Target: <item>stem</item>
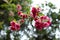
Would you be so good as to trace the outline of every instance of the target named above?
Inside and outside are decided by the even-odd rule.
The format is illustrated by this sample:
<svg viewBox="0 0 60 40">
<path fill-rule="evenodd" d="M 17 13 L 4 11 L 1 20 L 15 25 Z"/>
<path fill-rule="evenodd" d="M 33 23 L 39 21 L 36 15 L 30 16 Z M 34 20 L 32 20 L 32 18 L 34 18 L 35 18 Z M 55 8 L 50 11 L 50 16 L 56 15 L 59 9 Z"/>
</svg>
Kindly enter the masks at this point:
<svg viewBox="0 0 60 40">
<path fill-rule="evenodd" d="M 10 30 L 7 30 L 6 40 L 11 40 L 10 35 Z"/>
</svg>

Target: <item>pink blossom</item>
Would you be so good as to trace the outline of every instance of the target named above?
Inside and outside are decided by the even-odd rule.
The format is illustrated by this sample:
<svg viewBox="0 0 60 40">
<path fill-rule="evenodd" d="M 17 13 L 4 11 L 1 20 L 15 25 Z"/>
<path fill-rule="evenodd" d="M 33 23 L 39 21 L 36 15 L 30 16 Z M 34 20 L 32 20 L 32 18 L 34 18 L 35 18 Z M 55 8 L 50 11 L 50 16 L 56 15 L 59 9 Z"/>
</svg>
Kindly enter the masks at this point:
<svg viewBox="0 0 60 40">
<path fill-rule="evenodd" d="M 16 31 L 14 30 L 20 30 L 20 24 L 17 23 L 13 21 L 11 21 L 10 23 L 11 27 L 10 25 L 10 30 Z"/>
<path fill-rule="evenodd" d="M 42 16 L 37 20 L 35 21 L 35 25 L 38 30 L 40 30 L 46 27 L 50 26 L 51 22 L 50 23 L 50 18 L 47 16 Z"/>
<path fill-rule="evenodd" d="M 21 5 L 19 4 L 17 4 L 17 9 L 18 11 L 22 9 Z"/>
</svg>

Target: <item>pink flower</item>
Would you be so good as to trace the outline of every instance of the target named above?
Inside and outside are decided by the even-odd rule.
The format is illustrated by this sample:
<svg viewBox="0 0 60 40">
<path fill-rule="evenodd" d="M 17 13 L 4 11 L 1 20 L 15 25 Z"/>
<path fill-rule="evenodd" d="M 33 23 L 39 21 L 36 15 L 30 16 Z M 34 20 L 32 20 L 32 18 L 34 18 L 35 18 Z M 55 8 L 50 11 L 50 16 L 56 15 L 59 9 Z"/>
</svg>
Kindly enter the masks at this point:
<svg viewBox="0 0 60 40">
<path fill-rule="evenodd" d="M 22 9 L 21 5 L 19 4 L 17 4 L 17 9 L 18 11 Z"/>
<path fill-rule="evenodd" d="M 31 11 L 34 18 L 37 16 L 40 11 L 40 8 L 38 8 L 32 7 L 32 10 Z"/>
<path fill-rule="evenodd" d="M 50 26 L 51 22 L 50 23 L 50 18 L 47 16 L 42 16 L 37 20 L 35 21 L 35 25 L 38 30 L 41 30 L 46 27 Z"/>
<path fill-rule="evenodd" d="M 13 21 L 11 21 L 10 24 L 11 26 L 15 26 L 15 22 Z"/>
<path fill-rule="evenodd" d="M 10 30 L 17 31 L 15 30 L 20 30 L 20 24 L 17 23 L 13 21 L 10 22 L 11 27 L 10 25 Z"/>
<path fill-rule="evenodd" d="M 32 12 L 34 19 L 37 13 L 37 11 L 35 7 L 33 7 L 31 12 Z"/>
<path fill-rule="evenodd" d="M 15 28 L 16 30 L 20 30 L 20 26 L 17 22 L 15 25 Z"/>
</svg>

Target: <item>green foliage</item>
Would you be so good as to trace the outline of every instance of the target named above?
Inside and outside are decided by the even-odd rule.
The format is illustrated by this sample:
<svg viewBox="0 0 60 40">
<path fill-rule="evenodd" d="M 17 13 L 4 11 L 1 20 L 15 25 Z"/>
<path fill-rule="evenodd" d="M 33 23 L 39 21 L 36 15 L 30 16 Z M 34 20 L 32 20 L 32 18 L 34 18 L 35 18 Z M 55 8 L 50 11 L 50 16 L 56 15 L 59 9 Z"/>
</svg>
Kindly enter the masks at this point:
<svg viewBox="0 0 60 40">
<path fill-rule="evenodd" d="M 57 15 L 58 16 L 56 12 L 52 12 L 51 15 L 52 19 L 57 19 Z"/>
<path fill-rule="evenodd" d="M 12 11 L 16 11 L 16 5 L 14 4 L 2 4 L 1 7 L 2 8 L 9 11 L 12 10 Z"/>
<path fill-rule="evenodd" d="M 0 30 L 4 29 L 3 28 L 3 23 L 5 22 L 0 22 Z"/>
<path fill-rule="evenodd" d="M 39 16 L 44 16 L 44 14 L 43 13 L 39 13 Z"/>
<path fill-rule="evenodd" d="M 51 8 L 54 9 L 56 9 L 55 5 L 53 5 L 50 1 L 47 5 Z"/>
<path fill-rule="evenodd" d="M 19 19 L 19 17 L 17 16 L 17 8 L 16 8 L 16 5 L 19 3 L 22 6 L 22 10 L 24 13 L 29 13 L 30 12 L 30 4 L 31 4 L 31 0 L 19 0 L 17 1 L 17 0 L 4 0 L 4 1 L 3 0 L 0 0 L 1 3 L 0 3 L 1 5 L 0 6 L 1 13 L 0 14 L 2 14 L 0 17 L 4 17 L 4 19 L 0 18 L 0 20 L 4 20 L 5 21 L 6 20 L 7 22 L 11 21 L 12 19 Z M 13 11 L 15 14 L 14 14 L 15 16 L 14 17 L 9 16 L 9 11 Z M 5 18 L 7 16 L 8 18 Z M 5 11 L 3 12 L 3 11 Z M 5 16 L 5 15 L 7 15 Z"/>
</svg>

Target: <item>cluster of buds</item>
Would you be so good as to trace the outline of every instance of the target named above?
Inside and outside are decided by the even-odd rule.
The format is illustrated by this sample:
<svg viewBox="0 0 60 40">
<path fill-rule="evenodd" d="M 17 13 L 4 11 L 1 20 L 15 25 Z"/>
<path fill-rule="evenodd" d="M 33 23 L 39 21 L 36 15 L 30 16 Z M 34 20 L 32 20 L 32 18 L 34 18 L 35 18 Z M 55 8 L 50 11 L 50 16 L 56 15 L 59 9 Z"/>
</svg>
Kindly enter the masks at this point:
<svg viewBox="0 0 60 40">
<path fill-rule="evenodd" d="M 23 19 L 27 18 L 27 14 L 25 14 L 20 11 L 18 13 L 19 17 L 20 15 Z"/>
<path fill-rule="evenodd" d="M 22 17 L 23 19 L 27 18 L 27 14 L 22 13 L 21 9 L 22 9 L 21 5 L 19 4 L 17 4 L 18 15 Z"/>
</svg>

